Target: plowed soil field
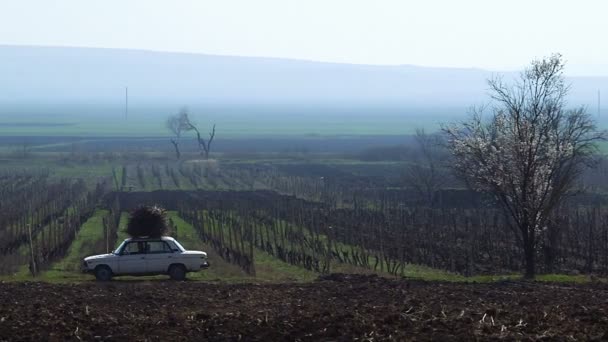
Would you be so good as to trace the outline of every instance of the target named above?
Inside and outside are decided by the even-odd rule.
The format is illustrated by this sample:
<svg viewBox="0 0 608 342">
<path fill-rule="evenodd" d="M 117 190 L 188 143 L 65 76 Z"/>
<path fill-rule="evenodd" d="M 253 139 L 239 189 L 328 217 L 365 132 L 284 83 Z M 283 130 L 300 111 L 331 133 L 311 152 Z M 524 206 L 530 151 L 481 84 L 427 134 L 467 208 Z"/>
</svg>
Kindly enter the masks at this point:
<svg viewBox="0 0 608 342">
<path fill-rule="evenodd" d="M 194 282 L 144 281 L 114 281 L 110 283 L 53 284 L 43 283 L 0 283 L 0 340 L 61 341 L 65 340 L 152 341 L 207 340 L 213 341 L 240 340 L 280 341 L 285 340 L 324 341 L 381 340 L 542 340 L 608 340 L 608 287 L 604 284 L 573 285 L 514 282 L 483 284 L 458 284 L 386 279 L 374 276 L 330 275 L 311 283 L 299 284 L 218 284 Z"/>
</svg>

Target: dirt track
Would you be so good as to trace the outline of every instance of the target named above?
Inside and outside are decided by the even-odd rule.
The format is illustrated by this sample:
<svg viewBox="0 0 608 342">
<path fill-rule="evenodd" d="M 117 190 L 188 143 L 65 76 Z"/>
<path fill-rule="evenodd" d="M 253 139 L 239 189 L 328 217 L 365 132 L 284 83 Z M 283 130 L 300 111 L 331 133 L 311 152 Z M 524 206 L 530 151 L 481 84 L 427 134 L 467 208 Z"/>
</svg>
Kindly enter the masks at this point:
<svg viewBox="0 0 608 342">
<path fill-rule="evenodd" d="M 56 285 L 39 283 L 0 283 L 0 340 L 112 340 L 116 341 L 149 340 L 173 341 L 178 340 L 357 340 L 415 340 L 530 339 L 569 340 L 608 339 L 608 285 L 556 285 L 527 283 L 465 284 L 450 284 L 387 280 L 373 276 L 330 275 L 324 280 L 308 284 L 246 284 L 230 285 L 187 282 L 114 282 L 107 284 Z"/>
</svg>

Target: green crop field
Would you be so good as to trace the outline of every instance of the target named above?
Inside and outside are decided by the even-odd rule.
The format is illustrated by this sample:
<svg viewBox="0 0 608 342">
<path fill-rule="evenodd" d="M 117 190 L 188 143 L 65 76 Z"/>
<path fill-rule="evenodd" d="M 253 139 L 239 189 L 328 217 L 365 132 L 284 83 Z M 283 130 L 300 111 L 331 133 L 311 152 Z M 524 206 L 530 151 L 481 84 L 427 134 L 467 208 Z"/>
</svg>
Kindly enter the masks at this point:
<svg viewBox="0 0 608 342">
<path fill-rule="evenodd" d="M 342 110 L 322 108 L 312 108 L 297 110 L 286 108 L 274 108 L 267 110 L 260 108 L 240 109 L 221 108 L 193 110 L 191 118 L 204 132 L 215 122 L 222 137 L 277 136 L 401 135 L 414 133 L 416 128 L 424 128 L 431 132 L 439 129 L 440 124 L 464 117 L 465 113 L 462 109 L 448 110 L 388 109 L 379 108 Z M 168 136 L 168 131 L 165 126 L 166 118 L 178 109 L 148 108 L 132 110 L 126 119 L 120 109 L 113 108 L 65 107 L 33 108 L 13 108 L 5 109 L 0 117 L 0 134 L 7 136 L 43 136 L 110 137 L 143 137 Z"/>
</svg>

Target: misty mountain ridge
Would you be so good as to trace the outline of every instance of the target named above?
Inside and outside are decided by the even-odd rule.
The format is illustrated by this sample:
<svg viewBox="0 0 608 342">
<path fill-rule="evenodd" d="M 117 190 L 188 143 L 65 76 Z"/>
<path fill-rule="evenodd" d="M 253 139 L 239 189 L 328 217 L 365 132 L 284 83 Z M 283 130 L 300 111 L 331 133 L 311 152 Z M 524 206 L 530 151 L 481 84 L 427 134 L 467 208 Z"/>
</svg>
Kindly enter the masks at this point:
<svg viewBox="0 0 608 342">
<path fill-rule="evenodd" d="M 79 103 L 105 105 L 121 104 L 124 100 L 125 85 L 129 87 L 129 100 L 135 104 L 187 105 L 204 103 L 218 105 L 279 104 L 283 105 L 376 106 L 458 108 L 487 102 L 487 79 L 498 73 L 478 69 L 423 67 L 410 65 L 386 66 L 330 63 L 274 58 L 226 56 L 133 50 L 90 48 L 19 46 L 0 45 L 0 103 L 15 105 L 26 103 L 48 104 L 62 104 Z M 608 77 L 567 77 L 573 87 L 568 100 L 571 105 L 585 105 L 595 108 L 598 90 L 608 85 Z M 516 73 L 506 73 L 508 78 Z"/>
</svg>

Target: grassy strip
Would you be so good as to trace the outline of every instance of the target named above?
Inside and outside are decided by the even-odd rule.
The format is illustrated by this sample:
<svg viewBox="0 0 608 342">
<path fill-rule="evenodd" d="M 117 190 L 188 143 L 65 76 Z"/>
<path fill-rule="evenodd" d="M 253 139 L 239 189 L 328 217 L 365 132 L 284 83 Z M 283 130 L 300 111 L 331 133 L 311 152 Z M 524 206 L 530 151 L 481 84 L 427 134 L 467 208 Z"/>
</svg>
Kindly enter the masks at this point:
<svg viewBox="0 0 608 342">
<path fill-rule="evenodd" d="M 301 267 L 295 266 L 280 260 L 261 250 L 254 248 L 254 261 L 256 272 L 256 279 L 278 282 L 305 282 L 312 281 L 317 278 L 319 274 Z"/>
<path fill-rule="evenodd" d="M 330 261 L 330 273 L 344 273 L 367 274 L 375 274 L 386 277 L 394 277 L 393 275 L 385 271 L 381 271 L 379 268 L 374 271 L 373 266 L 376 262 L 375 252 L 371 250 L 366 250 L 368 256 L 370 267 L 356 266 L 351 264 L 339 262 L 336 258 L 332 257 Z M 293 223 L 279 219 L 274 219 L 277 224 L 277 229 L 280 234 L 284 234 L 284 231 L 287 226 L 293 231 L 302 233 L 307 240 L 312 241 L 316 240 L 313 234 L 307 227 L 300 227 Z M 344 251 L 361 250 L 361 248 L 356 248 L 348 244 L 334 240 L 331 241 L 333 251 L 334 250 Z M 329 240 L 326 234 L 318 234 L 317 239 L 327 247 Z M 407 268 L 404 272 L 404 276 L 407 276 Z M 288 246 L 283 246 L 283 248 L 288 249 Z"/>
<path fill-rule="evenodd" d="M 105 250 L 95 250 L 94 246 L 100 241 L 104 240 L 103 232 L 103 217 L 109 214 L 108 210 L 97 210 L 91 218 L 85 222 L 76 237 L 69 249 L 67 255 L 60 261 L 52 265 L 50 269 L 42 274 L 37 280 L 52 282 L 73 282 L 90 281 L 93 279 L 90 275 L 84 274 L 79 272 L 80 263 L 84 257 L 91 255 L 105 253 Z M 122 213 L 117 234 L 118 236 L 115 244 L 114 249 L 128 237 L 125 231 L 128 218 L 128 213 Z M 21 276 L 27 278 L 27 273 Z"/>
<path fill-rule="evenodd" d="M 405 264 L 401 277 L 431 281 L 461 282 L 472 283 L 487 283 L 494 282 L 523 280 L 523 276 L 519 274 L 493 275 L 479 275 L 468 277 L 455 273 L 422 265 L 410 264 Z M 395 277 L 388 273 L 377 270 L 373 270 L 373 267 L 367 268 L 341 263 L 332 258 L 330 272 L 339 273 L 376 274 L 387 277 Z M 587 283 L 591 281 L 590 277 L 586 275 L 546 274 L 541 274 L 536 277 L 535 281 L 544 282 L 581 283 Z M 306 239 L 313 240 L 313 234 L 306 228 L 301 229 L 293 223 L 283 221 L 282 223 L 287 225 L 294 231 L 301 231 Z M 351 250 L 353 246 L 340 242 L 332 241 L 332 245 L 340 250 Z M 370 265 L 374 264 L 376 260 L 373 251 L 367 251 L 369 254 Z M 321 242 L 327 245 L 328 241 L 327 235 L 319 234 L 318 237 Z M 597 279 L 602 282 L 608 282 L 608 279 Z M 280 232 L 281 225 L 277 225 Z"/>
<path fill-rule="evenodd" d="M 188 278 L 194 280 L 221 281 L 242 281 L 250 278 L 246 273 L 241 270 L 238 266 L 227 263 L 216 254 L 212 247 L 201 241 L 192 225 L 186 222 L 174 211 L 170 211 L 168 214 L 173 223 L 177 227 L 177 231 L 172 233 L 173 237 L 177 239 L 187 250 L 201 250 L 207 253 L 211 267 L 203 271 L 189 274 Z"/>
<path fill-rule="evenodd" d="M 460 282 L 469 283 L 487 283 L 507 281 L 519 281 L 524 280 L 523 276 L 519 274 L 491 275 L 478 275 L 470 277 L 466 277 L 462 275 L 419 265 L 409 264 L 405 266 L 404 278 L 406 278 L 430 281 Z M 578 283 L 580 284 L 592 282 L 590 276 L 581 274 L 577 275 L 555 274 L 540 274 L 536 276 L 535 281 L 540 282 L 573 283 Z M 598 277 L 597 281 L 602 282 L 608 282 L 608 279 Z"/>
<path fill-rule="evenodd" d="M 108 210 L 97 210 L 92 217 L 85 222 L 70 247 L 66 256 L 61 260 L 53 264 L 50 269 L 42 274 L 41 278 L 48 281 L 83 280 L 91 278 L 79 272 L 79 268 L 83 258 L 89 255 L 105 253 L 105 250 L 95 250 L 94 246 L 105 239 L 103 227 L 103 218 L 108 214 Z"/>
<path fill-rule="evenodd" d="M 196 232 L 192 226 L 184 221 L 174 212 L 170 212 L 170 216 L 178 227 L 177 239 L 183 244 L 185 248 L 190 248 L 189 242 L 196 246 L 200 246 L 208 253 L 211 266 L 207 271 L 202 271 L 203 274 L 207 273 L 211 276 L 214 272 L 218 272 L 217 277 L 213 280 L 235 280 L 233 277 L 226 277 L 222 268 L 236 267 L 241 272 L 241 276 L 236 279 L 237 280 L 248 280 L 279 282 L 284 281 L 291 281 L 300 282 L 311 281 L 317 278 L 318 274 L 314 272 L 284 262 L 276 258 L 261 250 L 254 248 L 254 265 L 256 272 L 256 278 L 245 275 L 237 266 L 227 263 L 220 258 L 211 247 L 200 241 Z M 194 276 L 190 278 L 196 279 Z"/>
<path fill-rule="evenodd" d="M 31 259 L 30 255 L 31 251 L 29 242 L 20 246 L 15 253 L 23 260 L 18 265 L 14 265 L 19 269 L 15 272 L 14 276 L 18 278 L 26 278 L 30 276 L 29 261 Z M 44 226 L 36 233 L 31 235 L 32 243 L 35 250 L 42 248 L 44 245 L 43 240 L 51 235 L 51 230 L 53 226 L 52 222 L 50 222 Z M 72 204 L 67 207 L 63 212 L 59 213 L 63 219 L 68 219 L 69 216 L 75 213 L 76 207 Z M 54 228 L 59 229 L 59 226 Z M 80 195 L 84 197 L 84 194 Z M 70 245 L 74 242 L 72 241 Z"/>
</svg>

